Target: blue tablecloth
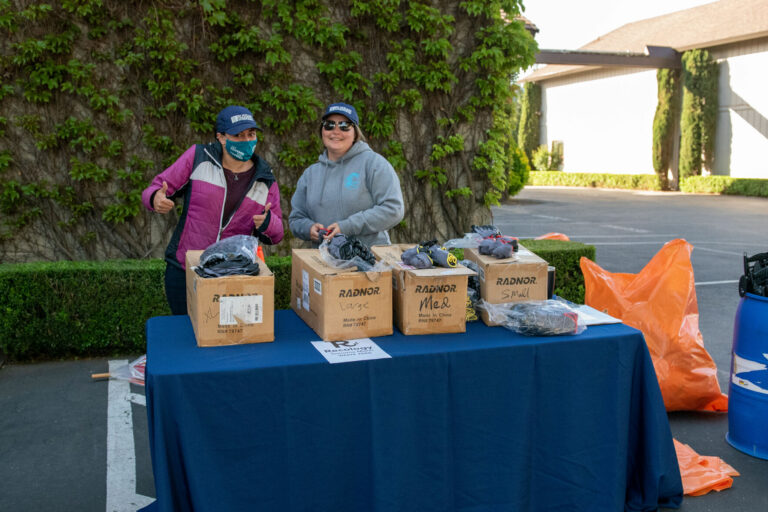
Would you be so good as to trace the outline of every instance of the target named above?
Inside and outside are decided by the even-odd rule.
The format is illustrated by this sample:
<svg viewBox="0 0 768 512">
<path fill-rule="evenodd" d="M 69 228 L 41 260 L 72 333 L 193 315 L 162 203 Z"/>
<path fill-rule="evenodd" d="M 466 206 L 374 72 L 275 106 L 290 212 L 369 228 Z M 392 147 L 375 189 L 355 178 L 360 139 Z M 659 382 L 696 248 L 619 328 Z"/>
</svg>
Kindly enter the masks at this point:
<svg viewBox="0 0 768 512">
<path fill-rule="evenodd" d="M 641 333 L 625 325 L 595 326 L 578 336 L 529 338 L 476 322 L 467 325 L 467 333 L 417 336 L 394 335 L 373 340 L 393 358 L 330 365 L 310 343 L 319 337 L 291 311 L 276 311 L 276 342 L 198 349 L 188 316 L 154 317 L 147 322 L 146 386 L 150 441 L 157 498 L 151 510 L 356 512 L 651 511 L 660 506 L 677 508 L 682 500 L 682 486 L 668 421 L 653 367 Z"/>
</svg>

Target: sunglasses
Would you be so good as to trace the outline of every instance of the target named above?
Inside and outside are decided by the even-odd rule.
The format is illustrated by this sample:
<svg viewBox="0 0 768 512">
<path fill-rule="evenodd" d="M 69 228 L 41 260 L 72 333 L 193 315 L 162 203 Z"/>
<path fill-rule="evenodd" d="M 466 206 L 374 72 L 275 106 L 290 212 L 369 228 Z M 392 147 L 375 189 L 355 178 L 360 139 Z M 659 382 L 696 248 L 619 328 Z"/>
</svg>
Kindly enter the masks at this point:
<svg viewBox="0 0 768 512">
<path fill-rule="evenodd" d="M 354 125 L 351 121 L 341 121 L 327 120 L 320 123 L 325 131 L 332 131 L 337 125 L 342 132 L 346 132 L 352 129 Z"/>
</svg>

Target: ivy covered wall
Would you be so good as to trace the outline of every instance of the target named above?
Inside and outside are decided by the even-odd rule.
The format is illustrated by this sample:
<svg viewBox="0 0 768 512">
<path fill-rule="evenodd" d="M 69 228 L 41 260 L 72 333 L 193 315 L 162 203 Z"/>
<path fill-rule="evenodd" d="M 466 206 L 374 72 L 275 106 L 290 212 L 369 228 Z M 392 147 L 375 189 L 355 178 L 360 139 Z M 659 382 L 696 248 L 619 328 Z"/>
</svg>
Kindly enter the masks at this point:
<svg viewBox="0 0 768 512">
<path fill-rule="evenodd" d="M 215 113 L 228 104 L 248 105 L 265 131 L 256 150 L 272 164 L 280 185 L 286 219 L 295 182 L 322 150 L 316 127 L 324 105 L 336 100 L 354 104 L 361 114 L 361 125 L 372 147 L 389 159 L 400 176 L 407 207 L 405 220 L 392 233 L 396 241 L 452 237 L 489 220 L 489 206 L 520 184 L 520 177 L 510 175 L 511 145 L 510 82 L 518 71 L 534 62 L 535 43 L 519 22 L 506 23 L 500 16 L 502 9 L 510 19 L 520 11 L 521 1 L 377 0 L 373 1 L 283 0 L 178 0 L 167 2 L 103 0 L 19 1 L 0 0 L 0 253 L 0 261 L 73 259 L 138 258 L 160 256 L 176 218 L 147 213 L 140 203 L 140 193 L 154 175 L 175 160 L 190 144 L 213 141 Z"/>
</svg>

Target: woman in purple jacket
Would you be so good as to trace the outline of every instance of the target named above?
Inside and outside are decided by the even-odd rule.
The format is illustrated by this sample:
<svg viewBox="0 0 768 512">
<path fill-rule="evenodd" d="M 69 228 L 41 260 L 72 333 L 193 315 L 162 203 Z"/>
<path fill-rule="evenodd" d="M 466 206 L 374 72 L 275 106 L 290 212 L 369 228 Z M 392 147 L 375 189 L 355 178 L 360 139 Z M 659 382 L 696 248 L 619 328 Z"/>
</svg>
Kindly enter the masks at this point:
<svg viewBox="0 0 768 512">
<path fill-rule="evenodd" d="M 165 253 L 166 266 L 165 277 L 165 288 L 167 300 L 174 315 L 186 314 L 185 254 L 189 250 L 203 250 L 217 241 L 236 235 L 254 235 L 264 244 L 276 244 L 283 239 L 282 213 L 278 185 L 269 165 L 260 157 L 254 153 L 259 127 L 248 109 L 241 106 L 228 106 L 218 114 L 216 122 L 216 142 L 195 145 L 186 150 L 175 163 L 155 177 L 151 185 L 143 191 L 142 200 L 148 209 L 165 215 L 174 208 L 174 198 L 183 198 L 183 207 L 180 218 Z"/>
</svg>

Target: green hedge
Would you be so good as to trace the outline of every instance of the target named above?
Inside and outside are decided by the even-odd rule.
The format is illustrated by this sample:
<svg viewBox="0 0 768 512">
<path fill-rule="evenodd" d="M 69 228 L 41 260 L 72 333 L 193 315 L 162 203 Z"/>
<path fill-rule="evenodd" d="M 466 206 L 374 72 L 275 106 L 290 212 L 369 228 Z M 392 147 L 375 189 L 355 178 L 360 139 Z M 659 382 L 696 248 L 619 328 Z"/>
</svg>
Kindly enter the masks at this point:
<svg viewBox="0 0 768 512">
<path fill-rule="evenodd" d="M 732 195 L 763 197 L 768 197 L 768 179 L 733 178 L 726 176 L 694 176 L 683 179 L 680 184 L 680 190 L 687 193 L 702 193 Z"/>
<path fill-rule="evenodd" d="M 569 186 L 642 190 L 661 190 L 657 176 L 653 175 L 631 175 L 587 173 L 570 173 L 551 171 L 532 171 L 529 175 L 528 185 L 541 186 Z M 694 176 L 680 179 L 679 187 L 682 192 L 691 193 L 700 193 L 762 197 L 768 197 L 768 179 L 736 178 L 725 176 Z"/>
<path fill-rule="evenodd" d="M 146 320 L 153 316 L 170 314 L 163 291 L 163 276 L 165 264 L 162 260 L 113 260 L 104 262 L 71 262 L 8 264 L 0 265 L 0 346 L 10 360 L 21 361 L 87 357 L 99 357 L 141 353 L 146 350 L 144 328 Z M 584 285 L 578 262 L 582 255 L 594 260 L 595 247 L 574 242 L 522 240 L 524 245 L 557 267 L 557 282 L 555 293 L 575 302 L 583 302 Z M 275 275 L 275 304 L 277 309 L 288 309 L 290 305 L 290 283 L 291 257 L 267 257 L 267 264 Z"/>
<path fill-rule="evenodd" d="M 643 190 L 662 190 L 657 175 L 647 175 L 643 174 L 637 175 L 613 174 L 585 173 L 570 173 L 554 171 L 532 171 L 529 176 L 528 184 L 538 186 L 571 186 L 601 188 L 632 189 Z"/>
<path fill-rule="evenodd" d="M 577 242 L 571 242 L 556 240 L 520 240 L 521 244 L 545 260 L 552 266 L 556 266 L 556 276 L 554 294 L 576 303 L 584 303 L 584 280 L 579 263 L 582 256 L 594 261 L 596 254 L 595 247 Z"/>
</svg>

